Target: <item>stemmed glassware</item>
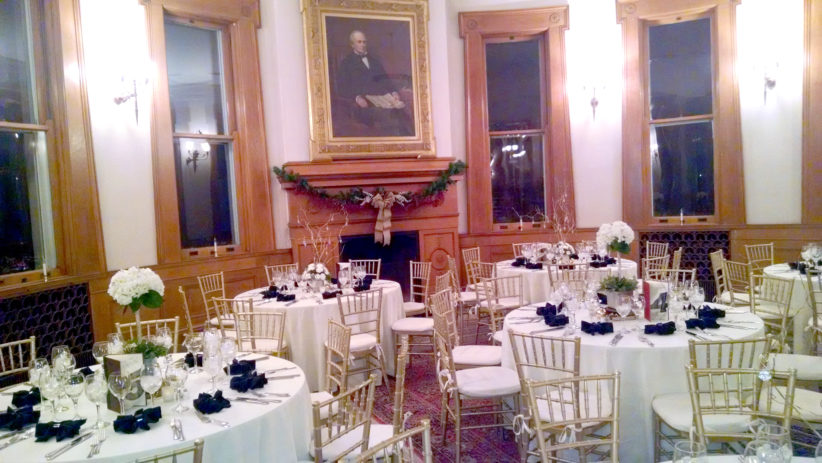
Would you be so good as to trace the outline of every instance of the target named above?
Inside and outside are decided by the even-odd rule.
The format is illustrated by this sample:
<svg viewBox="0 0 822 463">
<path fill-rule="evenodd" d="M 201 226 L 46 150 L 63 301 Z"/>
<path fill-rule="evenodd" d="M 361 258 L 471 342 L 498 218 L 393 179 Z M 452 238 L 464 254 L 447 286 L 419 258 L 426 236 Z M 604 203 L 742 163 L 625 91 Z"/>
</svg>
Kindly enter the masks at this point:
<svg viewBox="0 0 822 463">
<path fill-rule="evenodd" d="M 350 278 L 350 274 L 351 270 L 347 268 L 342 268 L 338 273 L 338 279 L 340 287 L 340 288 L 344 288 L 348 285 Z"/>
<path fill-rule="evenodd" d="M 189 410 L 189 407 L 182 404 L 182 391 L 189 374 L 189 373 L 184 364 L 176 363 L 172 363 L 167 368 L 166 374 L 165 378 L 169 385 L 174 389 L 177 400 L 177 404 L 173 410 L 179 414 Z"/>
<path fill-rule="evenodd" d="M 130 378 L 128 376 L 115 374 L 111 374 L 108 378 L 108 390 L 119 400 L 120 408 L 120 414 L 125 416 L 125 398 L 129 392 L 132 386 Z"/>
<path fill-rule="evenodd" d="M 195 359 L 195 363 L 192 369 L 191 373 L 195 374 L 200 372 L 200 368 L 197 367 L 196 360 L 197 353 L 202 350 L 203 339 L 201 333 L 185 333 L 185 339 L 183 345 L 189 353 L 193 355 Z"/>
<path fill-rule="evenodd" d="M 790 461 L 793 451 L 792 443 L 789 430 L 781 425 L 771 424 L 760 421 L 758 425 L 753 428 L 756 436 L 755 440 L 764 441 L 770 443 L 771 445 L 764 446 L 769 454 L 772 448 L 777 449 L 781 454 L 783 459 L 773 461 Z"/>
<path fill-rule="evenodd" d="M 108 354 L 109 346 L 108 341 L 98 341 L 100 342 L 95 342 L 92 348 L 92 355 L 98 364 L 102 364 L 104 357 Z"/>
<path fill-rule="evenodd" d="M 210 352 L 205 355 L 203 362 L 203 369 L 210 375 L 212 387 L 210 393 L 213 394 L 217 391 L 216 380 L 217 376 L 221 374 L 223 370 L 223 362 L 219 351 L 217 352 Z"/>
<path fill-rule="evenodd" d="M 153 342 L 166 348 L 167 349 L 171 349 L 173 342 L 173 338 L 172 333 L 169 327 L 165 326 L 159 326 L 153 338 Z"/>
<path fill-rule="evenodd" d="M 33 360 L 31 364 L 31 367 L 28 372 L 29 376 L 29 383 L 33 386 L 39 387 L 42 378 L 44 374 L 49 374 L 50 368 L 47 359 L 41 357 Z"/>
<path fill-rule="evenodd" d="M 98 428 L 103 428 L 109 424 L 101 420 L 101 415 L 100 406 L 107 401 L 107 397 L 108 387 L 105 378 L 99 375 L 92 374 L 85 376 L 85 392 L 87 397 L 96 407 L 96 418 L 95 426 Z"/>
<path fill-rule="evenodd" d="M 237 344 L 236 340 L 232 337 L 225 337 L 221 339 L 220 350 L 220 354 L 223 361 L 226 366 L 230 365 L 236 356 L 237 354 Z"/>
<path fill-rule="evenodd" d="M 353 273 L 354 277 L 358 280 L 358 285 L 362 285 L 364 279 L 367 274 L 365 267 L 362 265 L 357 265 L 353 267 Z"/>
<path fill-rule="evenodd" d="M 51 404 L 53 421 L 57 421 L 57 413 L 56 402 L 61 396 L 63 388 L 58 374 L 52 370 L 45 370 L 41 373 L 40 382 L 40 389 L 42 397 Z"/>
<path fill-rule="evenodd" d="M 687 441 L 686 440 L 675 442 L 674 447 L 672 463 L 703 463 L 707 461 L 707 451 L 706 447 L 702 442 L 694 441 Z"/>
<path fill-rule="evenodd" d="M 757 438 L 749 442 L 746 447 L 740 461 L 747 463 L 784 463 L 788 462 L 790 457 L 786 458 L 780 445 L 770 440 Z"/>
<path fill-rule="evenodd" d="M 145 363 L 139 381 L 143 390 L 149 394 L 151 406 L 154 406 L 154 394 L 161 388 L 163 379 L 162 378 L 161 371 L 156 360 Z"/>
<path fill-rule="evenodd" d="M 114 355 L 118 354 L 122 354 L 124 350 L 124 341 L 122 337 L 119 333 L 111 333 L 107 335 L 108 343 L 108 349 L 107 354 L 111 354 Z"/>
<path fill-rule="evenodd" d="M 822 463 L 822 441 L 821 439 L 817 446 L 815 452 L 815 462 L 818 463 Z"/>
<path fill-rule="evenodd" d="M 78 411 L 78 405 L 79 397 L 83 394 L 85 385 L 85 379 L 80 373 L 71 373 L 66 376 L 64 384 L 66 394 L 72 401 L 74 408 L 74 415 L 72 419 L 80 419 L 81 417 Z"/>
</svg>

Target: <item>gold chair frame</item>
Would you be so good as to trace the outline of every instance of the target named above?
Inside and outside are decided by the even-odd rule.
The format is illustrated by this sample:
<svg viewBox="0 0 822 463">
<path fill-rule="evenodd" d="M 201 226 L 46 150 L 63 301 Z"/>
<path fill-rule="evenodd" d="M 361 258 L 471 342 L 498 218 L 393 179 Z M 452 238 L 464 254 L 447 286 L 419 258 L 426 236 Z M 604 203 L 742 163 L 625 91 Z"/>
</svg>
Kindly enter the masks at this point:
<svg viewBox="0 0 822 463">
<path fill-rule="evenodd" d="M 325 378 L 325 391 L 333 395 L 345 392 L 347 389 L 349 365 L 350 365 L 350 346 L 351 328 L 345 326 L 334 320 L 328 320 L 328 327 L 327 340 L 325 344 L 326 361 Z"/>
<path fill-rule="evenodd" d="M 140 325 L 140 335 L 145 338 L 156 334 L 161 327 L 169 328 L 172 333 L 172 346 L 169 353 L 177 353 L 179 330 L 179 315 L 172 318 L 148 320 L 141 320 Z M 137 338 L 137 321 L 125 323 L 115 323 L 115 330 L 120 334 L 124 341 L 128 341 Z"/>
<path fill-rule="evenodd" d="M 430 275 L 432 264 L 428 262 L 409 261 L 409 289 L 410 293 L 408 302 L 414 302 L 423 304 L 422 310 L 405 311 L 406 316 L 420 315 L 429 316 L 430 312 L 427 299 L 429 292 Z"/>
<path fill-rule="evenodd" d="M 418 462 L 414 453 L 413 446 L 413 439 L 422 439 L 422 461 L 425 463 L 433 463 L 433 458 L 431 444 L 431 431 L 430 420 L 424 418 L 417 427 L 405 431 L 401 433 L 396 434 L 388 440 L 383 441 L 367 450 L 356 458 L 356 463 L 364 463 L 368 462 L 372 463 L 394 461 L 402 463 L 414 463 Z"/>
<path fill-rule="evenodd" d="M 371 276 L 375 279 L 380 279 L 381 269 L 381 259 L 350 259 L 349 262 L 352 268 L 355 266 L 364 266 L 366 271 L 366 276 Z"/>
<path fill-rule="evenodd" d="M 729 292 L 730 302 L 730 306 L 751 306 L 752 302 L 750 297 L 751 291 L 750 283 L 752 272 L 750 263 L 743 263 L 725 259 L 723 262 L 723 272 L 726 286 Z"/>
<path fill-rule="evenodd" d="M 190 309 L 188 302 L 187 296 L 182 286 L 178 286 L 178 291 L 180 295 L 184 312 L 186 323 L 187 330 L 186 332 L 191 335 L 195 334 L 194 333 L 194 329 Z"/>
<path fill-rule="evenodd" d="M 295 272 L 299 272 L 299 265 L 296 263 L 289 264 L 269 265 L 264 265 L 267 280 L 269 285 L 274 285 L 274 275 L 279 272 L 280 273 L 286 273 L 286 274 L 292 270 Z"/>
<path fill-rule="evenodd" d="M 28 338 L 20 340 L 8 342 L 0 344 L 0 378 L 28 371 L 36 357 L 36 336 L 29 336 Z"/>
<path fill-rule="evenodd" d="M 766 332 L 775 336 L 778 352 L 784 352 L 789 340 L 793 338 L 791 321 L 794 315 L 790 310 L 790 305 L 794 283 L 793 279 L 784 279 L 767 275 L 757 275 L 750 273 L 750 288 L 751 308 L 752 312 L 761 318 L 765 324 Z M 758 291 L 753 291 L 753 288 L 758 288 Z"/>
<path fill-rule="evenodd" d="M 748 261 L 751 266 L 751 272 L 757 275 L 762 275 L 764 268 L 774 264 L 774 242 L 769 243 L 749 245 L 745 245 L 745 250 Z"/>
<path fill-rule="evenodd" d="M 809 326 L 812 331 L 813 355 L 820 355 L 820 347 L 822 347 L 822 272 L 816 274 L 816 285 L 814 285 L 813 276 L 810 272 L 806 272 L 806 284 L 812 315 Z"/>
<path fill-rule="evenodd" d="M 239 310 L 246 301 L 239 300 L 231 307 L 234 311 L 236 334 L 237 332 L 238 351 L 260 353 L 288 359 L 288 345 L 285 338 L 286 313 L 278 311 L 271 312 L 249 311 L 243 311 Z M 270 349 L 257 345 L 262 342 L 275 344 L 277 349 Z"/>
<path fill-rule="evenodd" d="M 642 278 L 646 281 L 664 281 L 666 277 L 670 260 L 670 255 L 665 255 L 663 256 L 642 258 Z"/>
<path fill-rule="evenodd" d="M 134 463 L 161 463 L 163 462 L 176 463 L 178 457 L 190 454 L 192 454 L 192 463 L 202 463 L 203 459 L 204 445 L 204 439 L 196 439 L 192 444 L 175 450 L 147 457 L 139 458 L 134 461 Z"/>
<path fill-rule="evenodd" d="M 382 288 L 346 295 L 337 295 L 339 314 L 343 325 L 351 328 L 351 337 L 363 334 L 368 334 L 376 337 L 376 344 L 373 348 L 359 352 L 351 351 L 350 356 L 360 360 L 364 360 L 365 364 L 361 368 L 349 369 L 348 376 L 377 370 L 381 371 L 385 387 L 388 387 L 387 374 L 384 359 L 384 355 L 381 345 L 381 335 L 382 327 L 381 322 L 383 291 Z"/>
<path fill-rule="evenodd" d="M 668 251 L 669 247 L 668 243 L 655 242 L 647 241 L 646 246 L 645 258 L 656 258 L 660 257 L 669 256 L 669 252 Z"/>
<path fill-rule="evenodd" d="M 316 463 L 324 462 L 323 448 L 344 437 L 351 437 L 351 433 L 356 433 L 357 428 L 362 427 L 360 438 L 355 441 L 346 449 L 339 453 L 334 461 L 341 461 L 358 449 L 361 455 L 365 453 L 369 440 L 374 400 L 375 375 L 371 375 L 368 380 L 354 388 L 328 400 L 312 404 L 314 459 Z M 324 410 L 332 410 L 335 412 L 325 416 Z"/>
<path fill-rule="evenodd" d="M 215 304 L 214 298 L 226 298 L 224 278 L 223 272 L 205 275 L 197 277 L 198 283 L 200 289 L 204 304 L 208 325 L 219 328 L 220 320 L 216 318 L 218 313 Z"/>
</svg>

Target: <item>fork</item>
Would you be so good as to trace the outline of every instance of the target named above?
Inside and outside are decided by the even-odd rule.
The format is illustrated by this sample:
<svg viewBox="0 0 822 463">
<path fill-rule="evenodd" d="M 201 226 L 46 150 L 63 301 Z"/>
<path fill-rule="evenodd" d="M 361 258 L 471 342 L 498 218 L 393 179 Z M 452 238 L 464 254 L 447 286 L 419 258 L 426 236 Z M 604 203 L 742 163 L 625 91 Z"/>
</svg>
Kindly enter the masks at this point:
<svg viewBox="0 0 822 463">
<path fill-rule="evenodd" d="M 183 441 L 185 440 L 185 436 L 184 436 L 181 422 L 179 418 L 173 418 L 171 425 L 173 431 L 174 437 L 173 435 L 174 440 L 178 440 Z"/>
<path fill-rule="evenodd" d="M 654 343 L 642 332 L 637 332 L 638 336 L 638 338 L 641 342 L 645 343 L 650 347 L 655 347 Z"/>
<path fill-rule="evenodd" d="M 209 417 L 203 414 L 199 411 L 195 409 L 194 411 L 195 415 L 199 418 L 201 422 L 206 423 L 216 424 L 223 427 L 223 428 L 227 428 L 231 427 L 231 424 L 225 421 L 214 418 Z"/>
<path fill-rule="evenodd" d="M 106 439 L 107 437 L 106 429 L 104 428 L 100 428 L 99 431 L 98 441 L 96 445 L 96 448 L 94 453 L 95 457 L 100 451 L 102 445 Z"/>
<path fill-rule="evenodd" d="M 612 346 L 616 346 L 621 340 L 624 336 L 624 333 L 622 332 L 618 332 L 610 342 L 611 347 Z"/>
</svg>

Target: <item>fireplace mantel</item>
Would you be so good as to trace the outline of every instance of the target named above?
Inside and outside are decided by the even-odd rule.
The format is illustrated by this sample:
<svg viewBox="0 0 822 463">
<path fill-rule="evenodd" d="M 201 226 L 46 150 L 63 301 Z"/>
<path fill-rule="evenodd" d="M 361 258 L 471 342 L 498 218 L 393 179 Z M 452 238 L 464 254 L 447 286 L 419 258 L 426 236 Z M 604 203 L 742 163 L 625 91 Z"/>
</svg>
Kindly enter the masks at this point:
<svg viewBox="0 0 822 463">
<path fill-rule="evenodd" d="M 317 187 L 327 188 L 331 193 L 359 186 L 368 192 L 381 186 L 390 191 L 406 191 L 419 192 L 446 169 L 453 158 L 353 160 L 326 162 L 298 162 L 285 164 L 283 168 L 300 175 Z M 420 256 L 423 260 L 432 262 L 435 273 L 442 273 L 447 270 L 447 255 L 456 256 L 458 249 L 458 215 L 457 194 L 453 184 L 445 193 L 438 204 L 407 208 L 396 206 L 392 209 L 392 231 L 419 231 Z M 332 225 L 333 232 L 342 236 L 359 235 L 373 233 L 377 210 L 370 207 L 354 208 L 348 211 L 348 225 L 342 228 L 346 218 L 333 208 L 304 194 L 296 193 L 292 182 L 282 182 L 283 187 L 288 193 L 289 227 L 294 261 L 304 266 L 312 260 L 311 249 L 303 244 L 307 233 L 296 221 L 301 214 L 307 214 L 313 224 L 323 224 L 331 214 L 337 213 Z M 464 178 L 460 175 L 451 178 L 458 180 Z"/>
</svg>

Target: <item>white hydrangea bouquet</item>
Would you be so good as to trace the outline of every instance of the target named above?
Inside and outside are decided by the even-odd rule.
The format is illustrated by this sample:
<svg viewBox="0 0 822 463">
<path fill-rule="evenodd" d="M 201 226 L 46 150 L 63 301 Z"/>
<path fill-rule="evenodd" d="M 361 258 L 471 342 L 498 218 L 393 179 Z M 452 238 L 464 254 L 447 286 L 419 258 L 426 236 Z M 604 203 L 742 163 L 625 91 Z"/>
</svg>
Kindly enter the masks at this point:
<svg viewBox="0 0 822 463">
<path fill-rule="evenodd" d="M 599 247 L 614 251 L 621 254 L 626 254 L 630 252 L 630 245 L 635 238 L 634 232 L 625 222 L 619 221 L 602 224 L 599 228 L 596 236 Z"/>
<path fill-rule="evenodd" d="M 564 241 L 559 241 L 554 244 L 554 253 L 558 256 L 562 258 L 570 258 L 571 254 L 575 254 L 575 249 L 571 244 Z"/>
<path fill-rule="evenodd" d="M 812 269 L 814 269 L 822 264 L 822 246 L 818 243 L 811 243 L 803 246 L 803 248 L 800 254 L 801 259 L 805 262 L 806 266 Z"/>
<path fill-rule="evenodd" d="M 302 280 L 309 283 L 313 281 L 319 281 L 324 282 L 330 279 L 331 275 L 329 271 L 323 263 L 319 262 L 315 262 L 308 265 L 302 275 Z"/>
<path fill-rule="evenodd" d="M 158 308 L 163 304 L 164 285 L 160 277 L 150 269 L 132 267 L 125 270 L 120 270 L 111 278 L 107 293 L 119 304 L 131 309 L 135 316 L 137 327 L 138 339 L 141 338 L 140 320 L 139 311 L 143 306 L 150 308 Z"/>
</svg>

